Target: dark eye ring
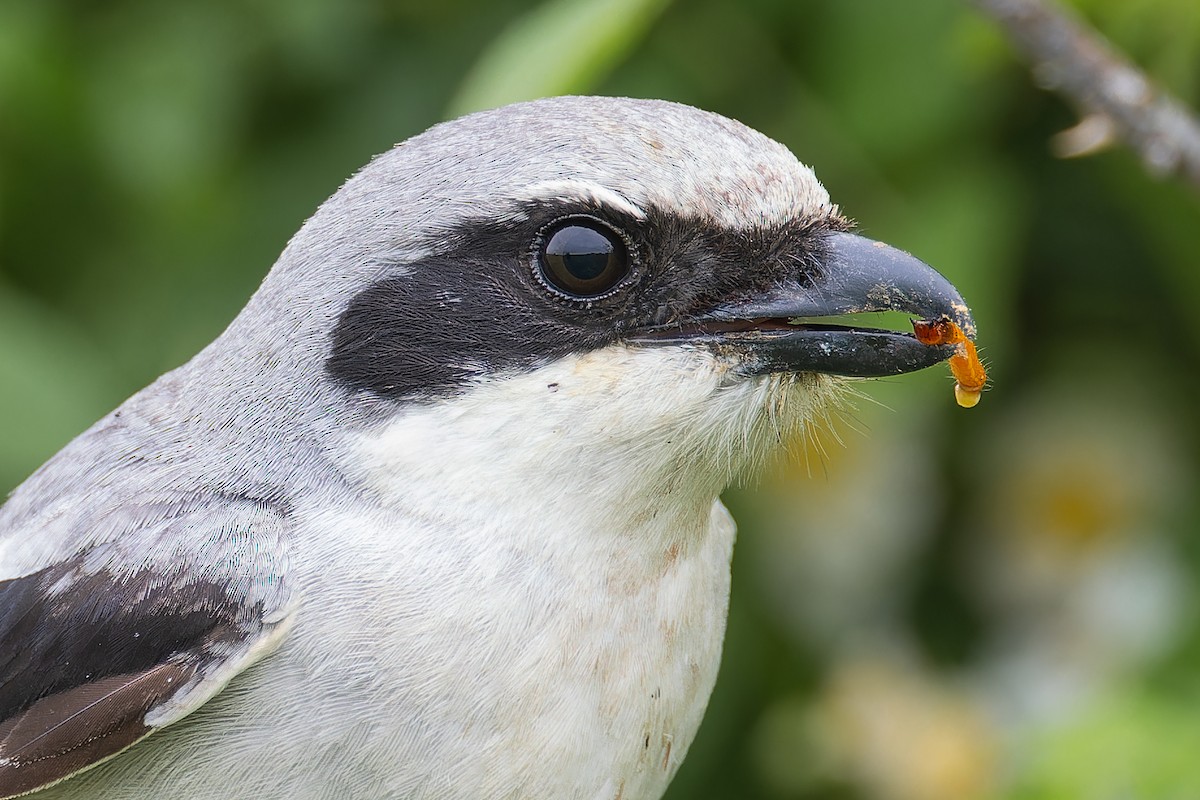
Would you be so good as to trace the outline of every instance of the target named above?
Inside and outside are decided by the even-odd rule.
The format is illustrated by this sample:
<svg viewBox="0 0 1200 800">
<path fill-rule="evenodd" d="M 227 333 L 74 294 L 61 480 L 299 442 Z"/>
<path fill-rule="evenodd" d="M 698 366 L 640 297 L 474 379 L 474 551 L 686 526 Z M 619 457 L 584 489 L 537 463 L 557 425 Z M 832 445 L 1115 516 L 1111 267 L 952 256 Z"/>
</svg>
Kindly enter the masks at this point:
<svg viewBox="0 0 1200 800">
<path fill-rule="evenodd" d="M 540 279 L 551 289 L 571 299 L 588 300 L 598 299 L 612 292 L 630 272 L 629 248 L 624 237 L 609 225 L 596 218 L 580 215 L 565 218 L 554 222 L 542 231 L 536 251 L 536 268 Z"/>
</svg>

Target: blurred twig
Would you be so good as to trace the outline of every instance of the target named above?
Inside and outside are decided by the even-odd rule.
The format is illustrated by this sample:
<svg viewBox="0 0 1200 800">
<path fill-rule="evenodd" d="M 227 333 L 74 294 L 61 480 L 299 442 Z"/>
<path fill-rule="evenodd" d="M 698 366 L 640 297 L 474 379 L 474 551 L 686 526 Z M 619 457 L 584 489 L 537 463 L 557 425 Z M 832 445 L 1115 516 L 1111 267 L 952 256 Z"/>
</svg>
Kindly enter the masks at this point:
<svg viewBox="0 0 1200 800">
<path fill-rule="evenodd" d="M 1096 152 L 1118 140 L 1124 140 L 1140 155 L 1147 169 L 1154 175 L 1178 174 L 1200 190 L 1200 123 L 1188 107 L 1157 86 L 1095 30 L 1051 0 L 971 0 L 980 9 L 1002 25 L 1010 39 L 1032 64 L 1033 75 L 1040 85 L 1064 95 L 1083 116 L 1079 125 L 1055 137 L 1055 150 L 1061 156 L 1078 156 Z"/>
</svg>

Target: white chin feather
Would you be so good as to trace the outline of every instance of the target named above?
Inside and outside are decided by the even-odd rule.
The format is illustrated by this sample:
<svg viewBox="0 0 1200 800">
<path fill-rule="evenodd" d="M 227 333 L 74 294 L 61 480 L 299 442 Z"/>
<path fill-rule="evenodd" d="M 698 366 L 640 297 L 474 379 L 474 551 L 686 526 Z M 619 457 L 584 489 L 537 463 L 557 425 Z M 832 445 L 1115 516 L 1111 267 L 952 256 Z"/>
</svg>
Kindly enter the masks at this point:
<svg viewBox="0 0 1200 800">
<path fill-rule="evenodd" d="M 455 489 L 461 502 L 482 503 L 489 494 L 511 506 L 514 498 L 527 498 L 531 508 L 545 508 L 545 493 L 552 492 L 558 506 L 626 507 L 670 493 L 685 493 L 705 505 L 730 483 L 745 477 L 780 448 L 804 435 L 811 421 L 824 419 L 827 407 L 837 394 L 837 380 L 814 374 L 745 377 L 735 374 L 735 364 L 704 349 L 680 346 L 636 347 L 613 345 L 586 354 L 569 356 L 532 372 L 506 377 L 490 376 L 455 399 L 406 409 L 379 429 L 357 438 L 347 466 L 383 496 L 402 494 L 411 502 L 415 484 Z"/>
</svg>

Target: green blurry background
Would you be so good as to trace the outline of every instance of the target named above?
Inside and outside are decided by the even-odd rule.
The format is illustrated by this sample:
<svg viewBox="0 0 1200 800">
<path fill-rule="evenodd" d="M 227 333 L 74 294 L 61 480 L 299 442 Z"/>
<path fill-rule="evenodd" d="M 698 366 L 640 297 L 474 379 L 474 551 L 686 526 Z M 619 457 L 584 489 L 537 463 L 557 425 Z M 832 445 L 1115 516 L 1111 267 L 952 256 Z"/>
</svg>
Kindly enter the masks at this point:
<svg viewBox="0 0 1200 800">
<path fill-rule="evenodd" d="M 973 304 L 994 386 L 972 412 L 955 407 L 946 370 L 861 384 L 855 405 L 754 487 L 726 497 L 741 523 L 727 654 L 710 712 L 670 798 L 1089 798 L 1200 797 L 1200 641 L 1195 584 L 1200 568 L 1195 399 L 1200 368 L 1200 201 L 1187 186 L 1151 178 L 1124 149 L 1084 160 L 1055 160 L 1047 140 L 1077 120 L 1059 98 L 1039 91 L 997 31 L 962 1 L 444 0 L 228 0 L 220 2 L 0 0 L 0 489 L 7 491 L 68 440 L 132 392 L 197 351 L 232 319 L 297 226 L 368 157 L 452 114 L 545 93 L 596 93 L 671 98 L 735 117 L 792 147 L 868 234 L 912 251 L 943 270 Z M 1076 6 L 1154 77 L 1194 106 L 1200 101 L 1200 4 L 1192 0 L 1081 0 Z"/>
</svg>

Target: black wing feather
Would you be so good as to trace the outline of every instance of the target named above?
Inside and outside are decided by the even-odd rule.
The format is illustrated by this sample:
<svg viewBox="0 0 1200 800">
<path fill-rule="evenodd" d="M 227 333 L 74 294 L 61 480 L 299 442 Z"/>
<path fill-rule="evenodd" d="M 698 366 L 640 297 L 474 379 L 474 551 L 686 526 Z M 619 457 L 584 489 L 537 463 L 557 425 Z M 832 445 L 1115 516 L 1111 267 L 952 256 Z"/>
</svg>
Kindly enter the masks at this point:
<svg viewBox="0 0 1200 800">
<path fill-rule="evenodd" d="M 121 575 L 105 570 L 88 572 L 81 568 L 88 554 L 82 554 L 27 576 L 0 582 L 0 799 L 7 799 L 56 782 L 119 752 L 152 730 L 142 723 L 148 711 L 187 684 L 218 653 L 247 639 L 247 622 L 262 612 L 232 596 L 230 585 L 144 570 Z"/>
</svg>

